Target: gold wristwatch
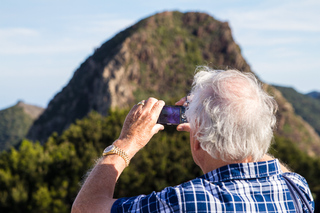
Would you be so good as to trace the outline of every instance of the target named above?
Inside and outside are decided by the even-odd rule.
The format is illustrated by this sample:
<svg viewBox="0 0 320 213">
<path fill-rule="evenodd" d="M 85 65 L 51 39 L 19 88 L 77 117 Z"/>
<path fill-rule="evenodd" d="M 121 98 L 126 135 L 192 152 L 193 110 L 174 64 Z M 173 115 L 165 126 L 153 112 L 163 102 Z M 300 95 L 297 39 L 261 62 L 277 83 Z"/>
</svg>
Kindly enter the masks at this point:
<svg viewBox="0 0 320 213">
<path fill-rule="evenodd" d="M 116 154 L 120 156 L 125 160 L 126 166 L 128 166 L 130 162 L 128 155 L 121 149 L 115 146 L 115 145 L 111 145 L 107 147 L 106 147 L 103 152 L 103 156 L 112 155 L 112 154 Z"/>
</svg>

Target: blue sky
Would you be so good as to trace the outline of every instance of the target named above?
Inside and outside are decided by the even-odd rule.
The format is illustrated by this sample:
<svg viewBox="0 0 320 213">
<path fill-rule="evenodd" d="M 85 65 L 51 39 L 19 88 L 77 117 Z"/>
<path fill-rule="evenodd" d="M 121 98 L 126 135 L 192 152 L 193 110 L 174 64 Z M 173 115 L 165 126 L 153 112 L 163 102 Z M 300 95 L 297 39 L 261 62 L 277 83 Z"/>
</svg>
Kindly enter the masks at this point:
<svg viewBox="0 0 320 213">
<path fill-rule="evenodd" d="M 302 94 L 315 90 L 320 91 L 320 1 L 316 0 L 245 0 L 173 0 L 149 1 L 141 0 L 131 1 L 119 0 L 115 1 L 101 0 L 86 1 L 82 0 L 27 0 L 1 0 L 0 7 L 0 109 L 14 105 L 19 99 L 28 103 L 46 107 L 48 103 L 70 80 L 74 72 L 85 59 L 92 54 L 94 50 L 117 33 L 144 18 L 159 12 L 175 10 L 183 12 L 196 11 L 205 12 L 217 19 L 223 21 L 228 21 L 233 33 L 234 39 L 241 48 L 243 55 L 253 70 L 264 82 L 274 84 L 293 87 Z"/>
</svg>

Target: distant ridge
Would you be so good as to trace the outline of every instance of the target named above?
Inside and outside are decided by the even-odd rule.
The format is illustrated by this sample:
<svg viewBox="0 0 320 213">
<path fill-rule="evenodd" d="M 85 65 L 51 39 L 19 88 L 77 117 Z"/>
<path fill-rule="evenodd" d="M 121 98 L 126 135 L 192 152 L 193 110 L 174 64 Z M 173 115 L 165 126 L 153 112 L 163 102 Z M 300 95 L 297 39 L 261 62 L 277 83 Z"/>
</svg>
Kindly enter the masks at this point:
<svg viewBox="0 0 320 213">
<path fill-rule="evenodd" d="M 33 123 L 35 119 L 37 119 L 44 110 L 44 109 L 40 107 L 27 104 L 21 101 L 19 101 L 16 105 L 0 111 L 0 151 L 7 149 L 18 144 L 22 139 L 26 137 L 29 129 Z"/>
<path fill-rule="evenodd" d="M 22 108 L 26 114 L 28 114 L 31 118 L 35 120 L 36 119 L 43 113 L 44 109 L 44 108 L 38 106 L 27 104 L 22 101 L 17 101 L 19 102 L 15 105 Z"/>
<path fill-rule="evenodd" d="M 306 94 L 306 95 L 315 99 L 316 99 L 320 100 L 320 92 L 316 91 L 312 91 L 312 92 Z"/>
</svg>

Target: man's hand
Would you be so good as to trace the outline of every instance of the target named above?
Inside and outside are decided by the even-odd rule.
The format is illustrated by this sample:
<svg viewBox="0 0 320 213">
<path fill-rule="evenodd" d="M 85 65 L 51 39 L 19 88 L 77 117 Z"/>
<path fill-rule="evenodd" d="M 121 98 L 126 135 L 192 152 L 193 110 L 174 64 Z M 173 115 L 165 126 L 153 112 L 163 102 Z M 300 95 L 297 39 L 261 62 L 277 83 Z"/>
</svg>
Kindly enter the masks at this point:
<svg viewBox="0 0 320 213">
<path fill-rule="evenodd" d="M 142 101 L 143 104 L 135 105 L 128 114 L 126 118 L 119 138 L 114 144 L 128 153 L 130 159 L 137 152 L 147 144 L 153 136 L 155 134 L 164 129 L 163 125 L 157 123 L 158 118 L 162 109 L 165 104 L 164 101 L 153 98 L 150 98 L 145 101 Z"/>
</svg>

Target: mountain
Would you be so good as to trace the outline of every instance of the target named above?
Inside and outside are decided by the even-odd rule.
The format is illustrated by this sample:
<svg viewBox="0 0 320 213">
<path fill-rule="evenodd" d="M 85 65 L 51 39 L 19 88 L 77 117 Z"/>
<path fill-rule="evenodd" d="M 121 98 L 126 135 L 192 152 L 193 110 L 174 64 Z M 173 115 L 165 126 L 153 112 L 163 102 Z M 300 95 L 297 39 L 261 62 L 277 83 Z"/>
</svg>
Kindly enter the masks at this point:
<svg viewBox="0 0 320 213">
<path fill-rule="evenodd" d="M 234 42 L 230 28 L 227 22 L 220 22 L 207 14 L 194 12 L 184 13 L 175 11 L 159 13 L 145 19 L 119 33 L 96 50 L 93 55 L 83 62 L 70 81 L 50 102 L 43 114 L 35 121 L 28 134 L 28 138 L 34 141 L 39 139 L 43 144 L 54 131 L 60 134 L 73 123 L 87 115 L 91 111 L 96 111 L 103 115 L 107 115 L 109 109 L 117 109 L 128 108 L 139 101 L 152 96 L 165 100 L 167 104 L 173 103 L 188 93 L 196 65 L 206 65 L 218 69 L 234 68 L 246 72 L 252 72 L 249 66 L 242 56 L 240 47 Z M 278 122 L 277 134 L 290 139 L 294 139 L 301 149 L 305 150 L 311 155 L 320 154 L 320 139 L 312 127 L 300 117 L 295 115 L 290 103 L 286 100 L 278 90 L 271 86 L 265 85 L 266 89 L 275 96 L 279 104 Z"/>
<path fill-rule="evenodd" d="M 26 135 L 33 122 L 37 119 L 44 110 L 43 108 L 27 104 L 23 102 L 19 101 L 16 105 L 0 111 L 0 150 L 4 150 L 9 148 L 19 143 Z"/>
<path fill-rule="evenodd" d="M 76 120 L 83 117 L 93 110 L 106 115 L 109 108 L 128 108 L 138 101 L 153 96 L 167 100 L 176 100 L 187 93 L 190 88 L 192 78 L 196 65 L 206 64 L 220 68 L 231 67 L 250 72 L 250 68 L 241 55 L 240 48 L 233 40 L 228 23 L 218 21 L 205 13 L 194 13 L 164 12 L 144 19 L 118 34 L 113 38 L 105 43 L 77 69 L 67 86 L 51 100 L 46 110 L 34 124 L 28 134 L 28 139 L 44 141 L 54 131 L 60 133 Z"/>
<path fill-rule="evenodd" d="M 300 116 L 311 125 L 312 125 L 317 132 L 319 135 L 320 133 L 320 93 L 315 92 L 309 93 L 305 95 L 298 92 L 294 89 L 289 87 L 275 86 L 292 105 L 296 114 Z"/>
<path fill-rule="evenodd" d="M 312 92 L 306 94 L 306 95 L 315 99 L 316 99 L 320 100 L 320 92 L 316 91 L 312 91 Z"/>
</svg>

